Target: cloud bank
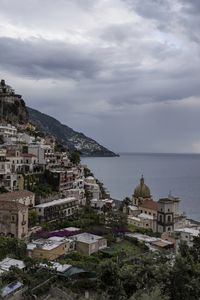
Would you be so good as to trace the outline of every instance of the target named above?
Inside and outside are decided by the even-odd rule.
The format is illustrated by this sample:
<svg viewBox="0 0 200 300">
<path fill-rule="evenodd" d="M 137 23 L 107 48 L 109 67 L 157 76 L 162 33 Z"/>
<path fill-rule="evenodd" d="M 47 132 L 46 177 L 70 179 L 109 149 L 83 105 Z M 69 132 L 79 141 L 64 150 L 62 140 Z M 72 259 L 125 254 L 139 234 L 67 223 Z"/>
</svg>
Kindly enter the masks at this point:
<svg viewBox="0 0 200 300">
<path fill-rule="evenodd" d="M 23 96 L 28 105 L 51 115 L 70 126 L 91 136 L 115 151 L 198 152 L 200 141 L 200 124 L 199 120 L 200 106 L 200 42 L 199 23 L 200 5 L 198 0 L 189 1 L 185 0 L 83 0 L 60 0 L 56 1 L 50 0 L 20 0 L 15 3 L 10 0 L 0 0 L 0 64 L 1 76 Z"/>
</svg>

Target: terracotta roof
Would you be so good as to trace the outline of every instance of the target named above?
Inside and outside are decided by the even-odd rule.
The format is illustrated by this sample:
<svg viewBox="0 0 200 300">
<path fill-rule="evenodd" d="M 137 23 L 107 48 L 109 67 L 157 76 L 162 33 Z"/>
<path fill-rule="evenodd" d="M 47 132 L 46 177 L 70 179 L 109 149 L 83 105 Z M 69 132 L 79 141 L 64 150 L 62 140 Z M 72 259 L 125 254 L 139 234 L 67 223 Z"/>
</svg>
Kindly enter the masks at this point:
<svg viewBox="0 0 200 300">
<path fill-rule="evenodd" d="M 4 201 L 0 200 L 0 210 L 11 210 L 20 211 L 24 212 L 28 210 L 28 207 L 25 205 L 17 202 L 9 201 Z"/>
<path fill-rule="evenodd" d="M 7 152 L 6 155 L 6 157 L 15 157 L 16 156 L 14 152 Z"/>
<path fill-rule="evenodd" d="M 142 204 L 141 203 L 140 207 L 153 210 L 158 210 L 158 203 L 155 201 L 151 199 L 148 199 L 144 200 Z"/>
<path fill-rule="evenodd" d="M 23 190 L 21 191 L 17 191 L 5 193 L 0 194 L 0 201 L 14 201 L 19 199 L 22 198 L 34 195 L 35 194 L 29 191 Z"/>
</svg>

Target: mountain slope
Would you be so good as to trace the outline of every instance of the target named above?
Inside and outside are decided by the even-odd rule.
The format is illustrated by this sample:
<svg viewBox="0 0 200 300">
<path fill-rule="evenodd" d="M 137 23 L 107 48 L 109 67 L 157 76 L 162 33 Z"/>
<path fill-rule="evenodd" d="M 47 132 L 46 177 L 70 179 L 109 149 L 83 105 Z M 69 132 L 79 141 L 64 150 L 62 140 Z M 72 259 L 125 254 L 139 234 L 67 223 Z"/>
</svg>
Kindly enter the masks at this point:
<svg viewBox="0 0 200 300">
<path fill-rule="evenodd" d="M 94 140 L 88 137 L 81 133 L 75 131 L 71 128 L 67 126 L 62 124 L 54 118 L 40 112 L 34 109 L 28 107 L 29 118 L 32 123 L 36 125 L 40 128 L 45 132 L 52 135 L 56 138 L 58 142 L 66 146 L 71 149 L 76 149 L 80 151 L 84 156 L 116 156 L 116 154 L 99 144 Z"/>
</svg>

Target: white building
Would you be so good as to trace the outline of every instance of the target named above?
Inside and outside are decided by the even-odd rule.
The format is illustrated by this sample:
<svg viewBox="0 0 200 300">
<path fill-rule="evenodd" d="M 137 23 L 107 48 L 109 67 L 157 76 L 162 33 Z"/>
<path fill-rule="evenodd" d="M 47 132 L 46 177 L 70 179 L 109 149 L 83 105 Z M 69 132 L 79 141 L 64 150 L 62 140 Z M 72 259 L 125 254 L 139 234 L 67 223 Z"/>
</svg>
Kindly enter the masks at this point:
<svg viewBox="0 0 200 300">
<path fill-rule="evenodd" d="M 113 209 L 115 206 L 114 200 L 112 199 L 92 199 L 90 202 L 90 206 L 95 209 L 102 210 L 105 206 L 109 209 Z"/>
<path fill-rule="evenodd" d="M 77 199 L 80 206 L 84 206 L 86 204 L 85 191 L 84 189 L 77 188 L 75 189 L 68 189 L 62 192 L 63 194 L 66 198 L 69 197 L 75 197 Z"/>
<path fill-rule="evenodd" d="M 129 215 L 128 218 L 128 223 L 133 225 L 137 227 L 145 228 L 146 229 L 150 229 L 154 232 L 158 231 L 157 230 L 157 218 L 152 215 L 147 214 L 143 213 L 140 214 L 136 216 L 132 215 Z"/>
<path fill-rule="evenodd" d="M 86 255 L 90 255 L 93 253 L 98 252 L 98 251 L 107 247 L 107 240 L 103 237 L 88 233 L 81 233 L 70 237 L 74 242 L 75 240 L 75 249 L 82 254 Z"/>
<path fill-rule="evenodd" d="M 20 270 L 24 270 L 26 267 L 23 261 L 7 257 L 8 258 L 6 258 L 1 261 L 0 262 L 0 274 L 4 273 L 9 271 L 11 267 L 16 267 L 20 269 Z"/>
<path fill-rule="evenodd" d="M 35 209 L 38 215 L 40 221 L 48 221 L 57 219 L 66 218 L 72 215 L 77 212 L 78 208 L 78 201 L 77 199 L 73 197 L 68 197 L 70 198 L 66 198 L 52 201 L 41 204 L 35 206 Z"/>
<path fill-rule="evenodd" d="M 0 149 L 0 174 L 5 175 L 11 173 L 11 165 L 10 161 L 6 159 L 6 150 L 4 149 Z"/>
<path fill-rule="evenodd" d="M 195 239 L 193 238 L 199 236 L 200 232 L 200 230 L 198 229 L 191 228 L 187 227 L 180 229 L 175 229 L 174 233 L 175 233 L 176 243 L 176 247 L 177 251 L 181 242 L 186 242 L 186 244 L 190 247 L 194 246 L 193 245 L 193 240 Z"/>
<path fill-rule="evenodd" d="M 45 165 L 46 163 L 45 155 L 45 151 L 50 150 L 50 147 L 46 147 L 45 145 L 31 144 L 29 145 L 28 146 L 28 153 L 31 154 L 35 155 L 37 158 L 38 163 L 42 165 Z"/>
<path fill-rule="evenodd" d="M 98 184 L 96 183 L 92 183 L 95 182 L 91 179 L 92 180 L 87 179 L 89 178 L 88 176 L 85 180 L 85 185 L 84 183 L 85 189 L 86 191 L 90 192 L 93 199 L 95 199 L 99 200 L 100 196 L 100 189 Z M 95 179 L 92 177 L 91 177 L 91 178 Z"/>
<path fill-rule="evenodd" d="M 4 137 L 8 137 L 15 136 L 17 135 L 17 131 L 16 127 L 9 124 L 5 125 L 0 124 L 0 135 L 2 135 Z"/>
</svg>

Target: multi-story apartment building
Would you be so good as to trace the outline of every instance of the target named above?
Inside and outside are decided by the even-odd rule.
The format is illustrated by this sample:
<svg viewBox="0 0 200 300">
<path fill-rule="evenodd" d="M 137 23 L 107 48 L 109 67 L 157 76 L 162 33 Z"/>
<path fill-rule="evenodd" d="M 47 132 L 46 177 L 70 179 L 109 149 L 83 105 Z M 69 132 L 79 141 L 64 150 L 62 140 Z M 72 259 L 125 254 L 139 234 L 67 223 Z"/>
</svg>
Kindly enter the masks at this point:
<svg viewBox="0 0 200 300">
<path fill-rule="evenodd" d="M 86 178 L 85 180 L 84 187 L 86 191 L 90 192 L 93 199 L 95 199 L 99 200 L 100 198 L 100 188 L 98 184 L 96 183 L 92 183 L 91 179 L 90 181 Z"/>
<path fill-rule="evenodd" d="M 86 202 L 85 194 L 85 190 L 80 188 L 76 188 L 74 189 L 69 189 L 63 192 L 63 195 L 66 197 L 76 197 L 74 198 L 78 199 L 78 201 L 79 205 L 84 206 Z"/>
<path fill-rule="evenodd" d="M 0 124 L 0 135 L 6 138 L 15 136 L 17 135 L 17 131 L 16 127 L 9 124 L 6 125 Z"/>
<path fill-rule="evenodd" d="M 11 165 L 11 169 L 13 173 L 26 172 L 24 173 L 30 172 L 34 172 L 34 170 L 36 167 L 38 163 L 37 157 L 35 155 L 27 153 L 22 153 L 18 150 L 14 150 L 16 151 L 9 151 L 6 156 L 7 160 L 9 161 Z"/>
<path fill-rule="evenodd" d="M 62 193 L 67 190 L 69 189 L 73 189 L 73 185 L 75 178 L 75 177 L 72 170 L 70 168 L 69 170 L 63 169 L 52 169 L 54 170 L 49 170 L 49 178 L 50 182 L 54 185 L 54 187 L 58 192 Z"/>
<path fill-rule="evenodd" d="M 20 239 L 22 239 L 26 237 L 28 233 L 28 206 L 25 205 L 14 201 L 6 201 L 0 200 L 0 233 L 5 236 L 9 236 L 16 237 Z"/>
<path fill-rule="evenodd" d="M 0 149 L 0 175 L 4 175 L 12 173 L 11 172 L 11 164 L 9 160 L 7 160 L 6 155 L 6 149 Z"/>
<path fill-rule="evenodd" d="M 35 155 L 37 158 L 38 163 L 41 165 L 45 165 L 45 149 L 41 146 L 43 145 L 35 144 L 31 144 L 29 145 L 28 146 L 28 153 L 31 154 Z"/>
<path fill-rule="evenodd" d="M 78 209 L 78 204 L 79 204 L 77 199 L 73 197 L 69 197 L 69 198 L 60 199 L 49 202 L 44 203 L 34 206 L 40 221 L 49 221 L 59 219 L 66 218 L 74 214 Z"/>
<path fill-rule="evenodd" d="M 6 149 L 0 149 L 0 188 L 3 188 L 9 191 L 17 190 L 19 188 L 18 185 L 18 176 L 16 173 L 12 173 L 11 163 L 6 157 Z"/>
</svg>

